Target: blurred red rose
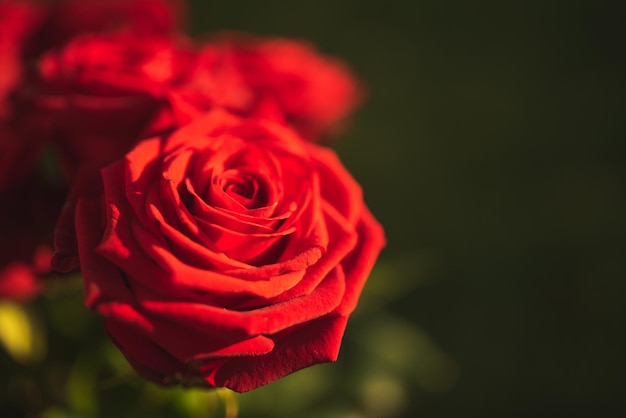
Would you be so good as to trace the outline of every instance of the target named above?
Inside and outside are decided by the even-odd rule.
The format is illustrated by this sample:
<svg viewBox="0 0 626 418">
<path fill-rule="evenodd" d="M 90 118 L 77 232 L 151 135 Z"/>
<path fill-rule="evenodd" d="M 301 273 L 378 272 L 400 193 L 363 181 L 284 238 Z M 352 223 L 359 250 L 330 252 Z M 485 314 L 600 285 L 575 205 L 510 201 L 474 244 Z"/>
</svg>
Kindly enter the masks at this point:
<svg viewBox="0 0 626 418">
<path fill-rule="evenodd" d="M 181 0 L 60 0 L 48 5 L 48 12 L 45 20 L 37 34 L 31 41 L 29 47 L 29 56 L 36 56 L 48 49 L 61 47 L 66 43 L 79 36 L 88 33 L 104 33 L 120 31 L 130 31 L 141 36 L 163 36 L 171 34 L 184 29 L 186 18 L 185 2 Z"/>
<path fill-rule="evenodd" d="M 256 38 L 247 34 L 222 34 L 205 45 L 200 52 L 197 71 L 185 94 L 200 107 L 206 109 L 212 106 L 220 106 L 242 115 L 254 114 L 286 121 L 297 130 L 307 140 L 317 141 L 336 130 L 341 122 L 350 114 L 361 100 L 363 92 L 349 68 L 341 61 L 321 55 L 311 44 L 301 41 L 278 38 Z"/>
<path fill-rule="evenodd" d="M 63 165 L 70 177 L 82 163 L 99 165 L 107 163 L 124 155 L 131 147 L 165 101 L 169 86 L 178 83 L 192 63 L 192 54 L 187 48 L 184 40 L 176 41 L 168 38 L 151 36 L 140 36 L 135 33 L 127 31 L 109 34 L 87 34 L 76 38 L 60 50 L 51 50 L 40 59 L 36 76 L 22 93 L 22 101 L 30 105 L 31 114 L 39 114 L 53 132 L 46 133 L 59 150 Z"/>
<path fill-rule="evenodd" d="M 195 50 L 190 41 L 180 36 L 175 38 L 141 34 L 134 30 L 124 30 L 116 32 L 82 34 L 61 48 L 50 50 L 39 59 L 36 73 L 20 91 L 20 101 L 28 113 L 40 118 L 39 126 L 52 128 L 52 132 L 43 132 L 37 136 L 51 138 L 58 148 L 65 168 L 70 178 L 83 163 L 102 165 L 120 157 L 142 136 L 182 126 L 214 108 L 223 108 L 243 116 L 260 116 L 293 126 L 307 140 L 317 140 L 337 127 L 358 102 L 359 92 L 354 78 L 346 67 L 337 61 L 320 56 L 309 44 L 279 39 L 258 40 L 240 35 L 224 36 Z"/>
<path fill-rule="evenodd" d="M 62 271 L 74 266 L 78 254 L 85 285 L 87 305 L 105 316 L 107 333 L 143 377 L 158 383 L 226 387 L 241 392 L 251 390 L 304 367 L 336 359 L 348 316 L 355 308 L 364 283 L 384 243 L 383 231 L 364 204 L 360 188 L 332 151 L 301 140 L 291 129 L 264 119 L 244 119 L 217 109 L 170 135 L 143 140 L 125 158 L 108 166 L 93 177 L 81 175 L 56 231 L 54 267 Z"/>
</svg>

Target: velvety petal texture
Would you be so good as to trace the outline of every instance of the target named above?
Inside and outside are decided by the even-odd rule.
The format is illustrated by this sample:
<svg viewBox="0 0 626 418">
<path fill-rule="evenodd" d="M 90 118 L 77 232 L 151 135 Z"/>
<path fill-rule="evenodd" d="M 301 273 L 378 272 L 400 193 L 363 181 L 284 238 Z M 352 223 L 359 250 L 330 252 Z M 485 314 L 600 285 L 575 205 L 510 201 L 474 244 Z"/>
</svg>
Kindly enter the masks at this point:
<svg viewBox="0 0 626 418">
<path fill-rule="evenodd" d="M 65 271 L 79 264 L 84 278 L 87 306 L 106 316 L 106 331 L 140 375 L 157 383 L 231 388 L 241 392 L 261 386 L 299 369 L 321 362 L 336 360 L 347 319 L 356 306 L 360 292 L 385 241 L 382 228 L 366 208 L 360 188 L 331 151 L 302 140 L 294 131 L 272 120 L 250 117 L 244 118 L 222 110 L 213 110 L 174 132 L 140 141 L 125 157 L 96 172 L 82 172 L 56 230 L 56 251 L 53 266 Z"/>
</svg>

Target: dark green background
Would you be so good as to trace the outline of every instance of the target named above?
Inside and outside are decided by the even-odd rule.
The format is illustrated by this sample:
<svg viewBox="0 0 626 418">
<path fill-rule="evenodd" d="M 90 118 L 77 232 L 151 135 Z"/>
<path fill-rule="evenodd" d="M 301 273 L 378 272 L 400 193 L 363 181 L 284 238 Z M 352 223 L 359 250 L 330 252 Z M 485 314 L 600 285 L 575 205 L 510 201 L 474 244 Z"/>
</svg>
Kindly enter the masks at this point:
<svg viewBox="0 0 626 418">
<path fill-rule="evenodd" d="M 610 416 L 626 406 L 626 341 L 625 312 L 626 220 L 624 100 L 625 52 L 621 37 L 626 15 L 612 1 L 397 1 L 329 0 L 307 1 L 196 1 L 192 4 L 192 25 L 197 33 L 221 29 L 304 38 L 316 43 L 323 52 L 344 58 L 368 86 L 369 98 L 353 120 L 352 129 L 334 145 L 351 171 L 363 185 L 368 204 L 386 228 L 389 243 L 369 283 L 359 310 L 349 328 L 338 368 L 354 375 L 373 364 L 386 380 L 358 395 L 359 378 L 318 402 L 340 404 L 347 416 L 496 417 L 559 416 Z M 426 337 L 448 360 L 448 367 L 428 367 L 432 359 L 416 350 L 413 358 L 394 361 L 394 352 L 376 354 L 366 346 L 398 337 L 385 351 L 411 344 L 395 334 L 372 332 L 371 343 L 355 342 L 382 320 L 381 332 L 400 323 Z M 377 411 L 368 390 L 382 393 L 382 411 Z M 244 406 L 251 412 L 256 408 L 243 396 Z"/>
<path fill-rule="evenodd" d="M 104 334 L 101 317 L 83 308 L 80 276 L 51 279 L 43 295 L 20 310 L 34 325 L 42 355 L 20 363 L 5 350 L 0 350 L 0 417 L 5 418 L 217 418 L 238 404 L 239 418 L 287 418 L 626 417 L 626 185 L 625 50 L 622 38 L 626 17 L 618 1 L 460 1 L 424 0 L 376 2 L 369 0 L 266 1 L 194 0 L 189 11 L 195 36 L 221 29 L 305 39 L 315 43 L 323 53 L 343 58 L 367 85 L 368 99 L 351 120 L 351 130 L 331 144 L 363 187 L 367 204 L 386 228 L 388 243 L 372 273 L 356 312 L 351 316 L 338 363 L 312 367 L 240 396 L 227 391 L 161 389 L 138 378 Z"/>
</svg>

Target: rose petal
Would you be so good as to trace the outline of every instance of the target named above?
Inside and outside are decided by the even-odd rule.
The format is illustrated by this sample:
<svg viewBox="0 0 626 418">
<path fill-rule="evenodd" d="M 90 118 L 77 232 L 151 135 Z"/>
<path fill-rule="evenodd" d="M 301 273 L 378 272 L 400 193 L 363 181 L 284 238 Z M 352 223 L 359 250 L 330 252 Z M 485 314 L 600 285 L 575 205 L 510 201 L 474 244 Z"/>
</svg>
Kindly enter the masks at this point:
<svg viewBox="0 0 626 418">
<path fill-rule="evenodd" d="M 305 277 L 295 286 L 273 300 L 273 302 L 277 302 L 308 294 L 316 288 L 319 284 L 337 265 L 341 265 L 341 261 L 354 247 L 357 241 L 357 237 L 353 230 L 347 227 L 347 225 L 333 216 L 325 216 L 328 231 L 334 231 L 331 244 L 322 258 L 308 269 Z M 323 206 L 324 216 L 329 213 L 327 205 Z"/>
<path fill-rule="evenodd" d="M 78 248 L 78 253 L 80 257 L 85 291 L 85 304 L 90 307 L 94 306 L 101 300 L 113 300 L 130 302 L 133 298 L 121 271 L 93 251 L 98 244 L 100 237 L 100 203 L 84 198 L 77 201 L 76 208 L 76 234 L 81 237 Z"/>
<path fill-rule="evenodd" d="M 229 230 L 219 225 L 209 223 L 201 219 L 196 219 L 197 222 L 220 250 L 232 259 L 247 263 L 255 266 L 275 263 L 280 259 L 284 252 L 285 241 L 296 229 L 295 227 L 275 233 L 247 234 Z"/>
<path fill-rule="evenodd" d="M 136 327 L 110 318 L 105 321 L 105 329 L 114 344 L 118 347 L 125 357 L 133 367 L 142 377 L 159 384 L 167 384 L 170 376 L 174 376 L 183 373 L 186 368 L 183 363 L 177 360 L 165 351 L 142 333 L 137 331 Z"/>
<path fill-rule="evenodd" d="M 279 225 L 292 214 L 292 210 L 276 216 L 262 218 L 246 214 L 234 212 L 221 208 L 216 208 L 206 204 L 196 193 L 193 186 L 187 178 L 185 183 L 186 191 L 191 199 L 190 208 L 197 217 L 213 223 L 221 225 L 226 228 L 244 233 L 270 233 L 276 231 Z"/>
<path fill-rule="evenodd" d="M 229 257 L 213 243 L 203 230 L 199 230 L 196 236 L 200 242 L 191 239 L 180 231 L 166 223 L 164 217 L 156 206 L 152 205 L 148 207 L 148 212 L 153 219 L 158 222 L 159 230 L 169 241 L 167 246 L 178 259 L 183 263 L 196 267 L 210 270 L 219 269 L 244 268 L 250 266 L 240 260 L 232 259 Z M 138 224 L 134 223 L 136 229 Z"/>
<path fill-rule="evenodd" d="M 256 269 L 257 274 L 244 274 L 242 269 L 237 276 L 226 273 L 233 270 L 215 271 L 199 269 L 183 264 L 166 248 L 159 245 L 149 232 L 135 222 L 133 232 L 121 212 L 118 221 L 109 225 L 110 234 L 96 247 L 96 252 L 117 265 L 137 282 L 162 294 L 175 295 L 180 298 L 187 298 L 191 301 L 209 300 L 211 294 L 216 300 L 225 295 L 251 295 L 268 299 L 284 292 L 298 282 L 303 272 L 300 267 L 314 262 L 312 257 L 319 256 L 319 248 L 306 252 L 304 258 L 263 269 Z M 266 274 L 273 273 L 277 270 L 282 273 L 271 276 L 262 276 Z M 129 254 L 133 254 L 132 260 Z"/>
<path fill-rule="evenodd" d="M 325 200 L 332 203 L 336 210 L 344 216 L 350 225 L 356 225 L 363 205 L 362 189 L 342 164 L 334 151 L 326 148 L 309 145 L 309 150 L 317 162 L 317 169 L 320 175 L 320 181 L 323 186 L 321 189 L 321 193 Z"/>
<path fill-rule="evenodd" d="M 243 339 L 230 338 L 226 335 L 210 332 L 201 333 L 185 324 L 176 324 L 167 319 L 149 317 L 137 311 L 133 311 L 131 306 L 126 306 L 119 304 L 109 304 L 99 306 L 100 312 L 107 316 L 109 322 L 131 328 L 136 336 L 132 342 L 119 341 L 129 353 L 136 352 L 138 357 L 144 360 L 144 354 L 136 347 L 140 344 L 145 348 L 149 349 L 151 344 L 155 344 L 160 347 L 163 355 L 167 354 L 173 357 L 171 363 L 179 362 L 188 363 L 201 359 L 238 356 L 254 356 L 268 353 L 274 348 L 274 342 L 270 339 L 263 336 L 248 337 Z M 150 329 L 137 325 L 149 321 Z M 156 362 L 153 367 L 157 370 L 164 370 Z M 153 351 L 148 351 L 145 355 L 149 358 L 154 355 Z M 173 375 L 173 371 L 165 371 L 164 375 Z M 137 322 L 138 317 L 143 319 Z"/>
<path fill-rule="evenodd" d="M 274 381 L 298 370 L 318 363 L 331 362 L 337 359 L 342 338 L 347 322 L 347 317 L 325 317 L 311 321 L 295 330 L 290 330 L 283 338 L 279 335 L 274 337 L 276 346 L 270 353 L 261 356 L 233 359 L 217 366 L 218 371 L 207 376 L 207 381 L 211 386 L 226 387 L 238 392 L 245 392 Z M 211 370 L 215 366 L 210 363 L 205 366 L 207 370 Z"/>
<path fill-rule="evenodd" d="M 343 301 L 337 309 L 337 313 L 341 315 L 349 315 L 356 307 L 360 294 L 367 279 L 381 250 L 385 244 L 384 232 L 381 226 L 376 220 L 367 208 L 363 208 L 361 220 L 357 227 L 357 231 L 359 238 L 357 246 L 345 259 L 342 263 L 346 276 L 346 290 Z"/>
<path fill-rule="evenodd" d="M 243 311 L 235 311 L 199 303 L 180 302 L 175 300 L 142 299 L 140 303 L 143 311 L 152 316 L 193 327 L 198 333 L 207 332 L 229 336 L 233 338 L 247 338 L 260 335 L 271 335 L 295 325 L 303 323 L 327 314 L 335 309 L 341 301 L 345 290 L 344 275 L 341 268 L 336 268 L 310 294 L 255 309 Z M 102 304 L 99 309 L 118 309 L 118 303 Z"/>
</svg>

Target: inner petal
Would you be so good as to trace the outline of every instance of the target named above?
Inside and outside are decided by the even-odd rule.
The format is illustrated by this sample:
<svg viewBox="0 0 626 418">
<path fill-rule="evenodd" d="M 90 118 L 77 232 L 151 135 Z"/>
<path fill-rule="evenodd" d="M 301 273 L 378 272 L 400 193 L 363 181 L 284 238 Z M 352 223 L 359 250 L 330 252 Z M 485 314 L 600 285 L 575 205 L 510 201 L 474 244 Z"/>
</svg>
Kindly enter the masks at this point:
<svg viewBox="0 0 626 418">
<path fill-rule="evenodd" d="M 259 182 L 256 177 L 248 173 L 235 170 L 226 170 L 219 178 L 218 183 L 219 187 L 228 195 L 235 200 L 248 209 L 252 209 L 265 206 L 267 199 L 267 192 L 263 186 Z"/>
<path fill-rule="evenodd" d="M 245 167 L 228 169 L 220 173 L 214 173 L 207 201 L 211 205 L 241 213 L 248 213 L 262 210 L 265 217 L 273 216 L 276 205 L 276 195 L 275 186 L 271 180 L 263 173 L 259 173 L 252 169 L 246 169 Z"/>
</svg>

